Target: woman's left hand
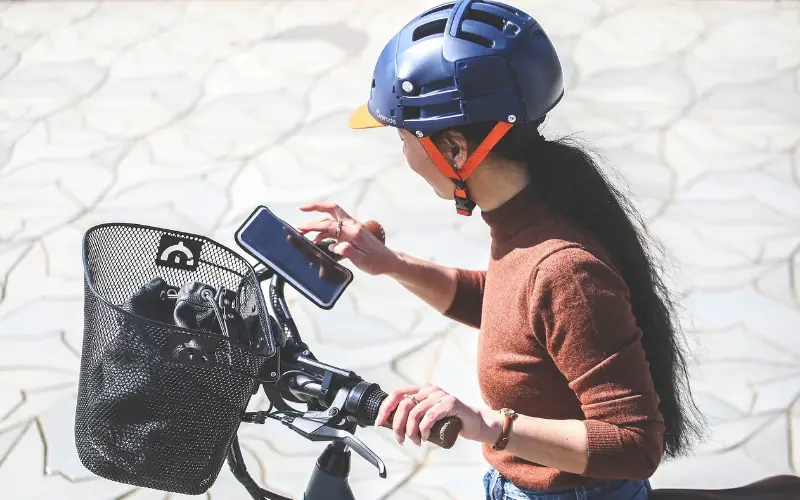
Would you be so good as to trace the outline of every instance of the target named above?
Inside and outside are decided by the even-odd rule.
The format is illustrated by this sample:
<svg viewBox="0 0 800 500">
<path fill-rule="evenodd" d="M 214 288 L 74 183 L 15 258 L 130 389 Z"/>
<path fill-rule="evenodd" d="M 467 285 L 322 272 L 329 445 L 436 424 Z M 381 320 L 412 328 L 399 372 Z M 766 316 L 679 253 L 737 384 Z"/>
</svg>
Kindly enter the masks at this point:
<svg viewBox="0 0 800 500">
<path fill-rule="evenodd" d="M 492 430 L 492 425 L 488 420 L 489 414 L 480 409 L 467 405 L 438 387 L 430 385 L 415 385 L 393 391 L 383 402 L 379 410 L 375 425 L 379 426 L 383 424 L 391 413 L 395 411 L 392 427 L 399 443 L 403 444 L 406 437 L 419 446 L 422 441 L 427 441 L 433 426 L 436 422 L 447 417 L 458 417 L 463 425 L 460 434 L 464 438 L 477 441 L 488 439 L 488 435 Z"/>
</svg>

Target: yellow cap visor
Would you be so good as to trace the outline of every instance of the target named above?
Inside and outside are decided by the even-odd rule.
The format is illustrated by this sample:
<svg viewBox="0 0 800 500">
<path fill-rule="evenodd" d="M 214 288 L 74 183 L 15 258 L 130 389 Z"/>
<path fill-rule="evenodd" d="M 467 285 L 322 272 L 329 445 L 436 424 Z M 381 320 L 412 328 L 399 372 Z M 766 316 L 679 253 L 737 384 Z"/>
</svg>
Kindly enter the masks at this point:
<svg viewBox="0 0 800 500">
<path fill-rule="evenodd" d="M 355 129 L 360 129 L 381 127 L 385 127 L 385 124 L 375 119 L 369 112 L 367 105 L 363 105 L 356 110 L 351 116 L 348 123 L 350 128 Z"/>
</svg>

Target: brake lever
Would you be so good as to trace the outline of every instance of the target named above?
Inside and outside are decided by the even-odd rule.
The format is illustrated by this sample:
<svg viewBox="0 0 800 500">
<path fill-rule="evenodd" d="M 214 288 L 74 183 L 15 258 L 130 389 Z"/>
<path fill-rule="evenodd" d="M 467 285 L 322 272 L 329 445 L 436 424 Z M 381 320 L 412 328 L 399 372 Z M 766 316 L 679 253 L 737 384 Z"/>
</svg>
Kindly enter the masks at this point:
<svg viewBox="0 0 800 500">
<path fill-rule="evenodd" d="M 284 424 L 311 441 L 337 441 L 343 443 L 352 449 L 359 455 L 377 468 L 381 478 L 386 478 L 386 468 L 384 462 L 370 449 L 360 440 L 351 433 L 343 429 L 327 425 L 322 421 L 299 416 L 297 417 L 287 417 L 282 420 Z M 326 412 L 318 412 L 324 415 Z"/>
</svg>

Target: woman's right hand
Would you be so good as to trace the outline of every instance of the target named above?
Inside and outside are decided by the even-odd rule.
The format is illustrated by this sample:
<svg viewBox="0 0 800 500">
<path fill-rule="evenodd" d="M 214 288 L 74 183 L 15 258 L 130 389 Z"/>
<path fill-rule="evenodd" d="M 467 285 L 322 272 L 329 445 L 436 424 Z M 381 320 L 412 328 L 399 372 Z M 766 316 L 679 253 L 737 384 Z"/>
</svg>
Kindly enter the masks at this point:
<svg viewBox="0 0 800 500">
<path fill-rule="evenodd" d="M 372 275 L 379 275 L 395 272 L 400 262 L 398 255 L 389 248 L 359 222 L 352 217 L 336 204 L 328 203 L 316 203 L 298 207 L 305 212 L 321 212 L 329 215 L 316 221 L 301 225 L 296 228 L 302 234 L 316 232 L 315 244 L 326 238 L 338 239 L 331 249 L 332 252 L 350 260 L 358 269 Z M 337 221 L 342 221 L 341 230 L 338 238 L 336 237 Z"/>
</svg>

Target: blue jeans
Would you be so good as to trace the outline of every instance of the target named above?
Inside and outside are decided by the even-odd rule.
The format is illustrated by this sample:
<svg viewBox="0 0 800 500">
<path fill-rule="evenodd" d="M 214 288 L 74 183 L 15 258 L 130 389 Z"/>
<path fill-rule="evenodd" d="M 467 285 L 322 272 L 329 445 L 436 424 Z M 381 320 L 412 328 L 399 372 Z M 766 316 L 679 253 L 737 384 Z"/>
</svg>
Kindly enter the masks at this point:
<svg viewBox="0 0 800 500">
<path fill-rule="evenodd" d="M 533 490 L 519 488 L 504 477 L 492 467 L 483 478 L 486 500 L 646 500 L 651 490 L 649 481 L 617 480 L 586 488 L 582 487 L 556 491 Z"/>
</svg>

